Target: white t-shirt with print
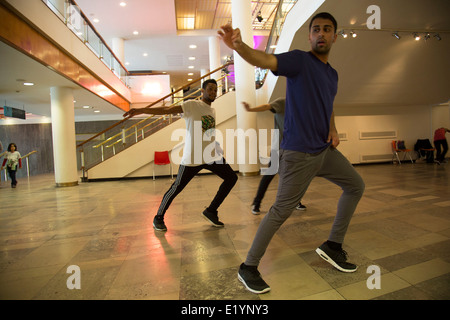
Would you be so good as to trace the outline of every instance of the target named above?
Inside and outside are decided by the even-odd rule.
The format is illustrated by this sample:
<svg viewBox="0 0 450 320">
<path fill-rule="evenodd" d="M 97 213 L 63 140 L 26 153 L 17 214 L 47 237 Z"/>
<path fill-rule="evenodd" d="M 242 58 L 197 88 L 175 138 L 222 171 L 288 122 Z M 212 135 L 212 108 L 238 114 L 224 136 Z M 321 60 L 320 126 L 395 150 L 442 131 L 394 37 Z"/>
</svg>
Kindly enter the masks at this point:
<svg viewBox="0 0 450 320">
<path fill-rule="evenodd" d="M 207 163 L 211 163 L 215 161 L 219 161 L 223 158 L 219 153 L 220 151 L 216 149 L 215 134 L 215 110 L 211 106 L 200 100 L 188 100 L 182 104 L 183 113 L 182 117 L 185 119 L 186 125 L 186 133 L 185 144 L 181 164 L 185 166 L 196 166 Z"/>
</svg>

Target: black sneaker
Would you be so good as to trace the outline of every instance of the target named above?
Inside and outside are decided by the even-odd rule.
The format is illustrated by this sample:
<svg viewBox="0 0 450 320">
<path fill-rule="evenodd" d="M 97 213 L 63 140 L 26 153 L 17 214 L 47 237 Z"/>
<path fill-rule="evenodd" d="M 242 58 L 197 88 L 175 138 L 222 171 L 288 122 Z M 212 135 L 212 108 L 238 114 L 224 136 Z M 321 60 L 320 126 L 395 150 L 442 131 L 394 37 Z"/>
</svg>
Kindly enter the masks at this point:
<svg viewBox="0 0 450 320">
<path fill-rule="evenodd" d="M 224 224 L 218 219 L 218 215 L 217 211 L 215 212 L 211 212 L 206 209 L 205 209 L 202 214 L 205 219 L 209 222 L 215 227 L 219 228 L 224 227 Z"/>
<path fill-rule="evenodd" d="M 305 206 L 301 203 L 300 203 L 296 206 L 296 210 L 306 211 L 304 210 L 306 210 L 306 206 Z"/>
<path fill-rule="evenodd" d="M 339 250 L 332 250 L 325 241 L 320 247 L 315 250 L 318 255 L 323 259 L 328 262 L 333 266 L 340 271 L 350 273 L 356 271 L 358 267 L 354 264 L 347 262 L 347 253 L 343 249 Z"/>
<path fill-rule="evenodd" d="M 155 230 L 160 231 L 167 231 L 167 228 L 165 224 L 164 223 L 164 216 L 160 215 L 156 215 L 154 218 L 153 222 L 153 226 Z"/>
<path fill-rule="evenodd" d="M 260 206 L 256 204 L 253 204 L 252 207 L 252 213 L 255 215 L 259 215 L 260 213 Z"/>
<path fill-rule="evenodd" d="M 270 291 L 271 289 L 267 283 L 261 277 L 259 272 L 255 266 L 246 266 L 243 262 L 240 266 L 238 273 L 238 278 L 250 292 L 257 294 L 262 294 Z"/>
</svg>

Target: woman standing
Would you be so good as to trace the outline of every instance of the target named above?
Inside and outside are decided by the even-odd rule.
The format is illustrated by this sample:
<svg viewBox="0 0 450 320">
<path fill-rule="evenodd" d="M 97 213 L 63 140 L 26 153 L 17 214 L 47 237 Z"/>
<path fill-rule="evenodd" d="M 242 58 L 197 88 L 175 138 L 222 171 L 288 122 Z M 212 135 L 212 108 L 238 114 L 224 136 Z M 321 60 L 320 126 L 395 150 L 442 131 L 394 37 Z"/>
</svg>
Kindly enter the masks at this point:
<svg viewBox="0 0 450 320">
<path fill-rule="evenodd" d="M 17 147 L 15 143 L 10 143 L 5 157 L 1 168 L 2 171 L 6 163 L 7 167 L 8 173 L 11 179 L 11 186 L 12 188 L 16 188 L 17 182 L 16 177 L 17 167 L 22 168 L 21 156 L 19 152 L 17 151 Z"/>
</svg>

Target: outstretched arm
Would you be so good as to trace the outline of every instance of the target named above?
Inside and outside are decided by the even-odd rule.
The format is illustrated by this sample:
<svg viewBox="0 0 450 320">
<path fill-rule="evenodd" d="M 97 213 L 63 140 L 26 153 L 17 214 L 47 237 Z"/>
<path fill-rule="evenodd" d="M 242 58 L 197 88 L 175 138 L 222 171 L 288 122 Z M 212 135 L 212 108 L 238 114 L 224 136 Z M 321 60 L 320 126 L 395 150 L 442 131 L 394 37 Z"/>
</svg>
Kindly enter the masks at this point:
<svg viewBox="0 0 450 320">
<path fill-rule="evenodd" d="M 278 66 L 278 62 L 276 58 L 273 54 L 268 54 L 262 51 L 253 49 L 243 42 L 242 39 L 239 28 L 235 29 L 232 28 L 231 23 L 221 27 L 221 30 L 217 31 L 220 37 L 229 48 L 234 50 L 246 61 L 250 64 L 264 69 L 269 69 L 273 71 L 277 71 Z"/>
<path fill-rule="evenodd" d="M 256 108 L 251 108 L 249 104 L 246 102 L 242 102 L 243 105 L 246 110 L 246 111 L 251 112 L 258 112 L 267 111 L 271 109 L 271 105 L 269 104 L 264 104 L 254 107 Z"/>
<path fill-rule="evenodd" d="M 168 106 L 164 106 L 160 107 L 156 107 L 148 108 L 150 107 L 142 108 L 133 108 L 131 109 L 122 116 L 127 117 L 129 116 L 132 117 L 141 114 L 149 114 L 156 115 L 173 114 L 182 113 L 183 111 L 181 106 L 174 106 L 166 107 Z"/>
</svg>

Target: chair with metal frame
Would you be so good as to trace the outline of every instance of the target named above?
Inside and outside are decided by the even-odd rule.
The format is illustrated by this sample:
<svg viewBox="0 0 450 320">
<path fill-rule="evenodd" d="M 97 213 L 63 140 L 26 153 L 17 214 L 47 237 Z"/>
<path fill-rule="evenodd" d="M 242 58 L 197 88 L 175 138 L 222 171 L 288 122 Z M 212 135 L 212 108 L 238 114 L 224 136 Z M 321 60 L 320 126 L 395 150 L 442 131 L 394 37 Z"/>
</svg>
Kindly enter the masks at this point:
<svg viewBox="0 0 450 320">
<path fill-rule="evenodd" d="M 170 170 L 171 178 L 173 181 L 173 176 L 172 165 L 170 160 L 169 153 L 168 151 L 155 151 L 154 156 L 153 176 L 153 180 L 155 180 L 155 166 L 158 165 L 168 165 L 170 166 Z"/>
<path fill-rule="evenodd" d="M 395 156 L 399 164 L 401 164 L 401 159 L 400 161 L 399 153 L 403 153 L 403 160 L 405 160 L 408 156 L 412 164 L 414 162 L 410 154 L 410 152 L 413 150 L 405 148 L 405 144 L 403 140 L 396 141 L 394 140 L 391 142 L 393 155 L 392 159 L 394 163 L 394 158 Z"/>
</svg>

